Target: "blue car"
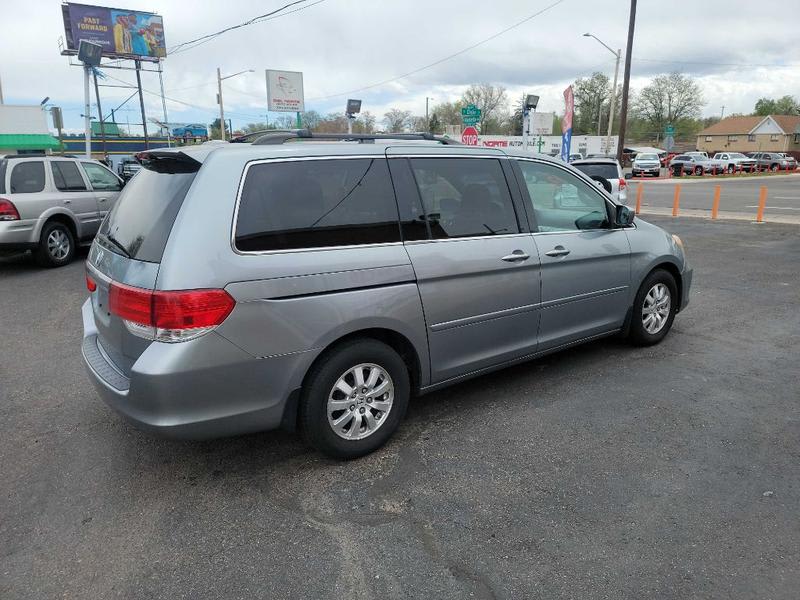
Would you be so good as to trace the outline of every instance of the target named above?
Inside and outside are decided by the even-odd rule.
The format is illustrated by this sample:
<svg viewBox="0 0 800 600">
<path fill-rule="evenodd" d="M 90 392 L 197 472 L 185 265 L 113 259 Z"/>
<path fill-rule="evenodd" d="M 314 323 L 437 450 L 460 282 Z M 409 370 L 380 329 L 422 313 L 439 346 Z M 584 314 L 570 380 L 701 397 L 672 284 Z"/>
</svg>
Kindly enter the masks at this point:
<svg viewBox="0 0 800 600">
<path fill-rule="evenodd" d="M 206 126 L 201 124 L 191 124 L 178 127 L 172 130 L 171 136 L 181 138 L 190 137 L 199 137 L 208 138 L 208 132 Z"/>
</svg>

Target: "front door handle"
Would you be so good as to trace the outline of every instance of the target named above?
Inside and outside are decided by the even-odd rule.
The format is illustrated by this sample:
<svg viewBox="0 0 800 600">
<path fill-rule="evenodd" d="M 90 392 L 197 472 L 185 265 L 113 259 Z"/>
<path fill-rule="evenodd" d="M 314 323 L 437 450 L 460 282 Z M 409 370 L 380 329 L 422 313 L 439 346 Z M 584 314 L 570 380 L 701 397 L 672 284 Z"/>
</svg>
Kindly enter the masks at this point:
<svg viewBox="0 0 800 600">
<path fill-rule="evenodd" d="M 567 249 L 560 245 L 557 245 L 555 248 L 545 253 L 547 256 L 554 257 L 565 256 L 570 254 L 570 250 Z"/>
<path fill-rule="evenodd" d="M 101 197 L 100 199 L 99 197 L 99 202 L 104 202 L 108 200 L 108 197 Z"/>
<path fill-rule="evenodd" d="M 524 261 L 530 258 L 530 256 L 521 250 L 515 250 L 510 254 L 502 257 L 501 260 L 508 262 L 518 262 Z"/>
</svg>

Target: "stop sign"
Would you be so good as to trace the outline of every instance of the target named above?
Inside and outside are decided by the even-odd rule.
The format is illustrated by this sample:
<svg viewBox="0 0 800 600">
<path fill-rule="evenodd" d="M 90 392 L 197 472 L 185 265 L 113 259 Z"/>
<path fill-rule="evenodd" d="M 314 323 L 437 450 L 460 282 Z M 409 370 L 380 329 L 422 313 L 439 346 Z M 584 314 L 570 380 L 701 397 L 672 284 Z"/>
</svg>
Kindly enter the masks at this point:
<svg viewBox="0 0 800 600">
<path fill-rule="evenodd" d="M 475 127 L 469 126 L 464 129 L 461 139 L 463 144 L 467 145 L 476 146 L 478 145 L 478 132 Z"/>
</svg>

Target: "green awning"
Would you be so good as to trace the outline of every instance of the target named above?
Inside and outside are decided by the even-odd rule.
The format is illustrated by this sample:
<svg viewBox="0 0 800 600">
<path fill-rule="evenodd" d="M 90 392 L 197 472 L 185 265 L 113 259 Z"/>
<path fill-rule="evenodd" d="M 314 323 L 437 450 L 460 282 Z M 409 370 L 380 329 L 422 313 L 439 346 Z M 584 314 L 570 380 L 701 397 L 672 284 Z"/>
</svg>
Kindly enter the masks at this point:
<svg viewBox="0 0 800 600">
<path fill-rule="evenodd" d="M 29 150 L 34 150 L 57 149 L 60 147 L 59 141 L 53 136 L 45 134 L 0 134 L 0 149 Z"/>
<path fill-rule="evenodd" d="M 118 126 L 115 122 L 103 122 L 103 129 L 106 136 L 110 136 L 119 137 L 121 133 Z M 101 127 L 99 121 L 92 121 L 91 126 L 92 136 L 97 137 L 101 136 Z"/>
</svg>

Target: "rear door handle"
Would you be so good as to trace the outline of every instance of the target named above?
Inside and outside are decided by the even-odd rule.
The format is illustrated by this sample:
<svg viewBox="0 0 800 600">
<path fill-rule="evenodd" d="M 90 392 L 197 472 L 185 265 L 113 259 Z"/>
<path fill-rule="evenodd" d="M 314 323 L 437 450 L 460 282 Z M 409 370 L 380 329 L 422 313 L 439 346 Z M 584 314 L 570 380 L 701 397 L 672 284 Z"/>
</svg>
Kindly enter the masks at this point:
<svg viewBox="0 0 800 600">
<path fill-rule="evenodd" d="M 502 257 L 501 260 L 508 262 L 518 262 L 524 261 L 530 258 L 530 256 L 521 250 L 515 250 L 510 254 Z"/>
<path fill-rule="evenodd" d="M 567 249 L 560 245 L 558 245 L 553 249 L 544 253 L 548 256 L 553 257 L 565 256 L 570 254 L 570 250 Z"/>
</svg>

